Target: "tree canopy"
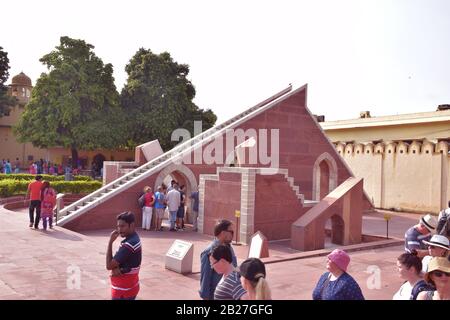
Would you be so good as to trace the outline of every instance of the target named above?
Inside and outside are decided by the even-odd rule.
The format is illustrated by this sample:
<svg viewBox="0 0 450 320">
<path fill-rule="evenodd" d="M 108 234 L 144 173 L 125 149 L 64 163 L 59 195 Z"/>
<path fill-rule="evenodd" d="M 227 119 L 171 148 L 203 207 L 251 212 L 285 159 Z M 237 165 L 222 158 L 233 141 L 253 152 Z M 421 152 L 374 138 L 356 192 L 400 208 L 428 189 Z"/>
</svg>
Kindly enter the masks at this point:
<svg viewBox="0 0 450 320">
<path fill-rule="evenodd" d="M 44 148 L 56 146 L 62 146 L 71 149 L 74 166 L 78 157 L 78 149 L 91 150 L 99 148 L 113 149 L 123 146 L 125 142 L 123 117 L 119 103 L 119 96 L 114 83 L 112 64 L 104 64 L 100 58 L 96 56 L 93 50 L 94 46 L 82 40 L 74 39 L 65 36 L 60 38 L 60 44 L 51 52 L 43 56 L 40 60 L 48 69 L 48 73 L 42 73 L 32 91 L 30 102 L 26 106 L 21 118 L 14 131 L 21 142 L 32 142 L 34 146 Z"/>
<path fill-rule="evenodd" d="M 8 115 L 11 108 L 15 103 L 15 99 L 7 94 L 8 89 L 5 83 L 9 76 L 9 60 L 6 52 L 2 50 L 4 49 L 0 46 L 0 117 L 5 116 L 3 115 Z"/>
<path fill-rule="evenodd" d="M 194 120 L 202 120 L 203 131 L 213 126 L 217 118 L 211 110 L 202 110 L 192 102 L 196 94 L 194 86 L 187 78 L 189 71 L 189 66 L 185 64 L 179 64 L 173 60 L 169 53 L 155 54 L 141 47 L 131 59 L 125 69 L 128 75 L 128 80 L 121 93 L 121 105 L 127 117 L 128 131 L 129 136 L 128 145 L 132 147 L 154 139 L 158 139 L 163 149 L 168 150 L 178 142 L 171 142 L 171 133 L 178 128 L 186 128 L 193 136 Z"/>
</svg>

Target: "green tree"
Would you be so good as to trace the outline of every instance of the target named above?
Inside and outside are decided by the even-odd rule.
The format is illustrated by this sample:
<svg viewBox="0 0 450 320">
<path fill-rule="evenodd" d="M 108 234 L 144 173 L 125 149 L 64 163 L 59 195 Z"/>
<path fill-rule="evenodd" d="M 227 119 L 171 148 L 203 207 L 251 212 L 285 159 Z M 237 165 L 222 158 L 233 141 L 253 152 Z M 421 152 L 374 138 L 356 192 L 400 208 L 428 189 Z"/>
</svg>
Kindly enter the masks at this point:
<svg viewBox="0 0 450 320">
<path fill-rule="evenodd" d="M 125 144 L 123 119 L 119 102 L 119 96 L 114 83 L 112 64 L 103 64 L 102 60 L 93 53 L 94 47 L 82 40 L 60 37 L 60 44 L 57 48 L 39 60 L 48 67 L 49 72 L 41 74 L 32 92 L 30 101 L 26 106 L 18 125 L 14 129 L 21 142 L 32 142 L 34 146 L 43 148 L 57 146 L 61 146 L 71 149 L 73 165 L 76 165 L 78 158 L 78 150 L 91 150 L 99 148 L 113 149 Z"/>
<path fill-rule="evenodd" d="M 4 49 L 0 46 L 0 117 L 5 116 L 3 115 L 8 115 L 11 108 L 15 105 L 16 101 L 13 97 L 10 97 L 7 93 L 8 89 L 5 83 L 9 77 L 9 73 L 8 71 L 10 67 L 9 64 L 9 60 L 6 52 L 2 50 Z"/>
<path fill-rule="evenodd" d="M 129 137 L 128 144 L 132 147 L 154 139 L 158 139 L 163 149 L 167 150 L 173 147 L 177 142 L 171 142 L 171 133 L 178 128 L 184 128 L 190 131 L 192 136 L 194 130 L 193 121 L 202 120 L 203 131 L 213 126 L 217 118 L 211 110 L 202 110 L 192 102 L 196 93 L 193 85 L 187 78 L 189 71 L 189 66 L 185 64 L 179 64 L 173 60 L 169 53 L 165 52 L 158 55 L 141 47 L 131 59 L 125 69 L 128 75 L 128 80 L 121 93 L 121 104 L 124 111 L 128 116 L 127 120 Z"/>
</svg>

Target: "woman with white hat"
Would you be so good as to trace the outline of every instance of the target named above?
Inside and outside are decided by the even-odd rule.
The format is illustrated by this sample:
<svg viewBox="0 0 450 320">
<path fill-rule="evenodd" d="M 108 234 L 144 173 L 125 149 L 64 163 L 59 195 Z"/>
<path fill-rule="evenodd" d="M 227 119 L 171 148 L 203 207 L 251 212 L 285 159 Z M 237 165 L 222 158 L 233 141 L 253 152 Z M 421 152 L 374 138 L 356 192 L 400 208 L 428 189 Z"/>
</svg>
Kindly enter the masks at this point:
<svg viewBox="0 0 450 320">
<path fill-rule="evenodd" d="M 450 262 L 448 258 L 440 257 L 433 257 L 429 264 L 428 271 L 423 278 L 429 283 L 433 285 L 437 289 L 434 291 L 424 291 L 419 294 L 417 300 L 450 300 Z"/>
<path fill-rule="evenodd" d="M 442 235 L 433 235 L 430 241 L 423 241 L 424 244 L 428 245 L 428 249 L 429 255 L 425 256 L 422 261 L 422 270 L 424 273 L 427 272 L 429 261 L 434 257 L 448 257 L 449 253 L 449 239 Z"/>
</svg>

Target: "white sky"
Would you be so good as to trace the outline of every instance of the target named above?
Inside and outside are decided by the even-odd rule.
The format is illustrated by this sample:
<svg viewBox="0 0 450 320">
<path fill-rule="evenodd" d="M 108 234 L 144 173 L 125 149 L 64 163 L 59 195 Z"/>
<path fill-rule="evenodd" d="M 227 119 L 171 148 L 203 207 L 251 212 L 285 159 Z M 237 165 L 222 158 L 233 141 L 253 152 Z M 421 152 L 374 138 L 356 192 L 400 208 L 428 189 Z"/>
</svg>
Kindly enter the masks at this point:
<svg viewBox="0 0 450 320">
<path fill-rule="evenodd" d="M 222 122 L 284 88 L 291 82 L 296 88 L 308 82 L 308 106 L 313 113 L 326 115 L 326 120 L 357 118 L 360 111 L 369 110 L 373 116 L 435 110 L 438 104 L 450 103 L 450 0 L 292 0 L 252 1 L 248 0 L 160 1 L 136 0 L 120 1 L 80 0 L 76 1 L 23 0 L 2 2 L 2 28 L 0 32 L 0 44 L 8 54 L 10 61 L 10 79 L 21 71 L 30 76 L 34 84 L 40 73 L 46 70 L 38 59 L 59 44 L 59 37 L 64 35 L 85 40 L 95 46 L 94 52 L 106 63 L 112 63 L 117 87 L 119 92 L 126 80 L 125 65 L 140 46 L 157 53 L 168 51 L 178 63 L 189 63 L 191 80 L 198 91 L 195 101 L 200 108 L 211 108 L 218 116 L 218 122 Z"/>
</svg>

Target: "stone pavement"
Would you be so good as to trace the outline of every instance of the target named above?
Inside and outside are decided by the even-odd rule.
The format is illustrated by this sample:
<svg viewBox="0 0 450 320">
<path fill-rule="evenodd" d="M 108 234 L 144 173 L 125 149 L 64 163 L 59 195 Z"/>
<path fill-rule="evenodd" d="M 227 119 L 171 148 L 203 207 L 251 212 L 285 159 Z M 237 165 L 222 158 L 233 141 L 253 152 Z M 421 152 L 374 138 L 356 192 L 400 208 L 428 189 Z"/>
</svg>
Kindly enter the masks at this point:
<svg viewBox="0 0 450 320">
<path fill-rule="evenodd" d="M 108 237 L 111 230 L 100 230 L 81 234 L 57 227 L 46 232 L 28 229 L 27 209 L 22 209 L 15 212 L 0 208 L 0 221 L 2 228 L 0 235 L 0 299 L 109 299 L 109 279 L 105 264 L 105 256 Z M 199 254 L 211 241 L 212 237 L 192 232 L 165 232 L 145 231 L 138 229 L 143 248 L 143 260 L 140 273 L 141 285 L 139 299 L 199 299 L 197 292 L 199 285 Z M 349 271 L 359 283 L 367 299 L 390 299 L 402 282 L 398 277 L 395 263 L 398 255 L 402 253 L 402 246 L 392 246 L 384 248 L 350 252 L 352 260 Z M 325 272 L 326 256 L 267 264 L 268 278 L 274 299 L 311 299 L 311 293 L 320 275 Z M 194 255 L 193 274 L 185 276 L 164 269 L 164 257 L 174 239 L 186 240 L 194 243 Z M 417 222 L 420 215 L 401 213 L 394 213 L 390 226 L 390 235 L 402 238 L 406 229 Z M 383 212 L 378 212 L 364 217 L 363 234 L 385 235 L 386 224 L 383 218 Z M 283 254 L 296 252 L 280 242 L 274 242 L 269 245 L 271 255 Z M 234 246 L 239 261 L 245 260 L 248 252 L 248 246 Z M 75 280 L 77 271 L 80 275 L 79 289 Z M 120 240 L 116 240 L 114 251 Z M 380 281 L 375 281 L 377 274 Z"/>
</svg>

